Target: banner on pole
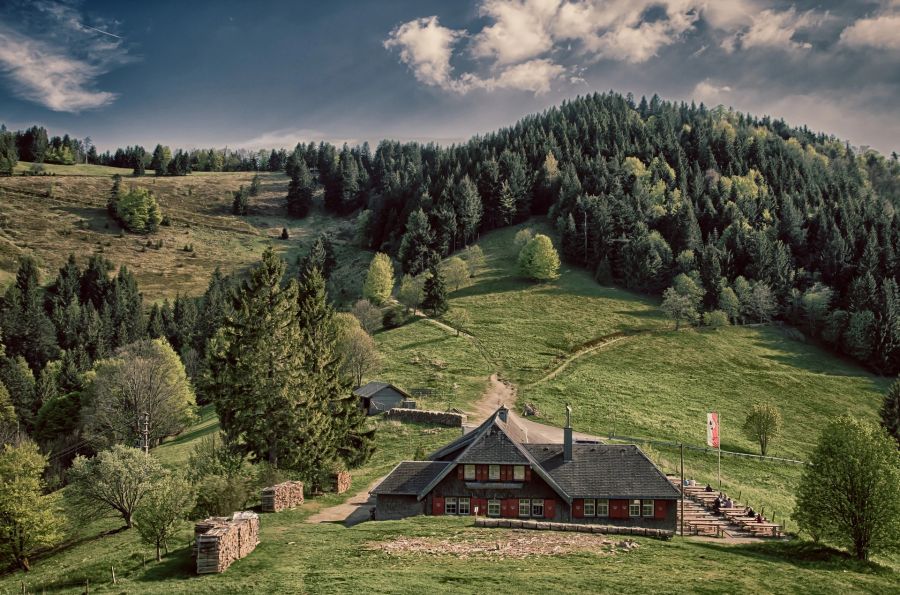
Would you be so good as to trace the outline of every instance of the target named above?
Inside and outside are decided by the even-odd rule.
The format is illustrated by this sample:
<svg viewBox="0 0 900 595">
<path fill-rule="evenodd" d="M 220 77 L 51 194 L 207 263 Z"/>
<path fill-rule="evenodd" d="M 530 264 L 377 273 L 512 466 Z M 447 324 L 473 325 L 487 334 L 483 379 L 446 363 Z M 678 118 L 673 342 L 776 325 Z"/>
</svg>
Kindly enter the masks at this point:
<svg viewBox="0 0 900 595">
<path fill-rule="evenodd" d="M 714 448 L 719 448 L 720 446 L 719 425 L 718 412 L 711 412 L 707 414 L 707 445 Z"/>
</svg>

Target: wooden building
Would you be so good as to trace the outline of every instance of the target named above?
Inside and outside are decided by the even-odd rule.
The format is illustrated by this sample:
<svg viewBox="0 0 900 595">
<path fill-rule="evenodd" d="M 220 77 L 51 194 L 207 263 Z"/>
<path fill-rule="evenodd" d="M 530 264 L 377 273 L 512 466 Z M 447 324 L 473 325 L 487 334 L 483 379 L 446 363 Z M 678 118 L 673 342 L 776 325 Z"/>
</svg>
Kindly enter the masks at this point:
<svg viewBox="0 0 900 595">
<path fill-rule="evenodd" d="M 354 393 L 360 400 L 360 406 L 370 415 L 382 413 L 396 407 L 409 407 L 414 402 L 413 397 L 403 390 L 390 383 L 374 381 L 354 389 Z"/>
<path fill-rule="evenodd" d="M 570 423 L 564 430 L 563 444 L 528 443 L 525 431 L 519 428 L 507 408 L 501 407 L 479 427 L 431 454 L 426 461 L 406 461 L 399 464 L 372 492 L 376 497 L 375 519 L 397 519 L 419 514 L 436 515 L 472 515 L 648 527 L 675 531 L 678 491 L 637 446 L 574 442 Z"/>
</svg>

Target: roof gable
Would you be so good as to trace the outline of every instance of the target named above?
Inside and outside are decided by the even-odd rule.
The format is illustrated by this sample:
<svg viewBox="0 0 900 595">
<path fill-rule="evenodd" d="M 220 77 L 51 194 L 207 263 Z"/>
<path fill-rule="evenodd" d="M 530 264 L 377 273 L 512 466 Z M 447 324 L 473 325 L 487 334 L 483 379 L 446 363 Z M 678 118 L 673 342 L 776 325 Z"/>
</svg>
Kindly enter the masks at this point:
<svg viewBox="0 0 900 595">
<path fill-rule="evenodd" d="M 404 461 L 397 465 L 386 478 L 371 491 L 372 494 L 401 495 L 418 496 L 424 487 L 429 484 L 434 477 L 438 475 L 448 467 L 453 467 L 452 463 L 440 461 Z"/>
</svg>

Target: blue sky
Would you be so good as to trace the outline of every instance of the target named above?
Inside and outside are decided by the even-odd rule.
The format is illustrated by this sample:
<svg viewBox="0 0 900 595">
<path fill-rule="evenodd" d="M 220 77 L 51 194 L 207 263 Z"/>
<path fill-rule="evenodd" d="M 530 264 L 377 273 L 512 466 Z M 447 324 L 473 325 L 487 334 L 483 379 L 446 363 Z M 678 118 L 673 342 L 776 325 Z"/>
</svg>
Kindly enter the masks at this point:
<svg viewBox="0 0 900 595">
<path fill-rule="evenodd" d="M 298 141 L 376 141 L 382 138 L 455 141 L 511 123 L 523 116 L 585 92 L 614 90 L 726 105 L 757 114 L 770 114 L 888 152 L 900 147 L 900 0 L 857 0 L 851 3 L 765 0 L 523 0 L 267 2 L 263 1 L 169 2 L 36 1 L 4 0 L 0 9 L 0 120 L 13 129 L 40 122 L 53 132 L 92 137 L 100 148 L 161 142 L 178 147 L 234 146 L 291 146 Z"/>
</svg>

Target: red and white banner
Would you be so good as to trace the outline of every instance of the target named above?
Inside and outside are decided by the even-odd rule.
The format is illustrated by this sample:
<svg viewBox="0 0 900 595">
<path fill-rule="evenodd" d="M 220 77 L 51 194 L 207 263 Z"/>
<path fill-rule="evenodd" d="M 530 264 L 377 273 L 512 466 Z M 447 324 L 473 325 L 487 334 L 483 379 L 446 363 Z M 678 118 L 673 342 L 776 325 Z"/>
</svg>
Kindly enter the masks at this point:
<svg viewBox="0 0 900 595">
<path fill-rule="evenodd" d="M 719 423 L 718 412 L 711 412 L 707 414 L 707 445 L 714 448 L 720 448 Z"/>
</svg>

